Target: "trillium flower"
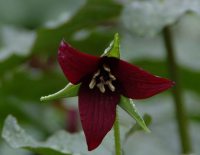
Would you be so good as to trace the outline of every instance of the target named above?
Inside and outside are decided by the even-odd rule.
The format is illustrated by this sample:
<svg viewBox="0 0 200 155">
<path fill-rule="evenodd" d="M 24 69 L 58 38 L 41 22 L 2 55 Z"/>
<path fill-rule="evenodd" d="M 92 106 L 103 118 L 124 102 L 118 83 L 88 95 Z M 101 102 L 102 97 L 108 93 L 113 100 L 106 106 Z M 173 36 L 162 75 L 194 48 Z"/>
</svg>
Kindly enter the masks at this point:
<svg viewBox="0 0 200 155">
<path fill-rule="evenodd" d="M 116 107 L 119 103 L 120 99 L 120 95 L 133 99 L 143 99 L 148 98 L 161 92 L 173 86 L 174 84 L 173 82 L 167 79 L 155 76 L 144 70 L 123 60 L 121 60 L 116 57 L 111 57 L 105 55 L 101 57 L 94 56 L 81 52 L 71 46 L 66 42 L 62 41 L 59 48 L 58 53 L 58 60 L 61 67 L 66 77 L 71 83 L 76 85 L 80 83 L 80 87 L 78 91 L 78 99 L 79 109 L 82 126 L 86 139 L 88 147 L 88 150 L 92 150 L 99 146 L 105 136 L 111 129 L 115 121 L 116 115 Z"/>
</svg>

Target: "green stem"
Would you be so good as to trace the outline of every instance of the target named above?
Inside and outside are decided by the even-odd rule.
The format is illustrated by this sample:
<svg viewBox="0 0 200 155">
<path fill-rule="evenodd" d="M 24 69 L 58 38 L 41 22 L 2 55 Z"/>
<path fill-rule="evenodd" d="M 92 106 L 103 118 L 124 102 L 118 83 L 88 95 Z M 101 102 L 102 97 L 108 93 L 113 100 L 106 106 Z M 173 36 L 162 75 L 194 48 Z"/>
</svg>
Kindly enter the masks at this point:
<svg viewBox="0 0 200 155">
<path fill-rule="evenodd" d="M 119 122 L 118 115 L 117 111 L 116 110 L 116 119 L 114 125 L 114 131 L 115 145 L 115 154 L 117 155 L 121 155 L 122 154 L 121 151 L 120 134 Z"/>
<path fill-rule="evenodd" d="M 182 149 L 182 153 L 184 154 L 188 154 L 191 153 L 192 150 L 190 140 L 188 126 L 188 120 L 186 115 L 186 111 L 182 98 L 182 91 L 180 83 L 180 81 L 177 64 L 176 60 L 175 53 L 173 46 L 173 40 L 172 33 L 169 26 L 168 26 L 164 28 L 163 33 L 163 37 L 166 49 L 170 75 L 171 77 L 176 83 L 175 87 L 172 89 L 173 93 L 173 97 L 175 104 L 177 121 L 178 125 L 178 128 L 180 136 L 180 141 Z"/>
</svg>

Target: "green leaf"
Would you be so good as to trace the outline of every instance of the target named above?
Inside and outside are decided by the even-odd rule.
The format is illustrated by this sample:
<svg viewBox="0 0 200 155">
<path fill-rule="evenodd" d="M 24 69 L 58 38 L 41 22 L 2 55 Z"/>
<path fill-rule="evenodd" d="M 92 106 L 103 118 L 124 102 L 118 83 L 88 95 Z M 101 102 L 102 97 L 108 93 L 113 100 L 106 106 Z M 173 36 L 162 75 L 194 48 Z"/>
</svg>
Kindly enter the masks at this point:
<svg viewBox="0 0 200 155">
<path fill-rule="evenodd" d="M 2 78 L 3 74 L 10 72 L 14 69 L 15 69 L 20 66 L 18 66 L 27 61 L 27 59 L 30 55 L 30 50 L 34 42 L 35 38 L 35 32 L 23 28 L 19 28 L 12 26 L 0 26 L 0 79 Z"/>
<path fill-rule="evenodd" d="M 136 108 L 134 103 L 133 103 L 132 99 L 129 99 L 123 96 L 121 96 L 120 101 L 118 105 L 127 112 L 130 116 L 134 118 L 139 125 L 147 132 L 151 132 L 150 131 L 146 125 L 144 120 L 143 119 L 140 115 Z"/>
<path fill-rule="evenodd" d="M 3 76 L 0 76 L 1 83 L 0 88 L 2 96 L 3 97 L 8 97 L 13 96 L 11 97 L 15 98 L 30 102 L 34 102 L 38 103 L 40 97 L 44 94 L 49 94 L 54 91 L 57 90 L 62 87 L 66 84 L 66 79 L 62 75 L 57 72 L 53 70 L 48 72 L 43 72 L 37 71 L 39 72 L 33 72 L 33 70 L 29 69 L 19 69 L 11 72 L 9 72 Z M 0 95 L 0 99 L 1 101 L 1 97 Z"/>
<path fill-rule="evenodd" d="M 68 83 L 68 85 L 66 87 L 59 91 L 53 94 L 46 96 L 41 97 L 41 99 L 39 100 L 43 101 L 47 101 L 54 100 L 62 98 L 72 97 L 77 96 L 80 85 L 81 84 L 75 85 L 74 85 L 70 83 Z"/>
<path fill-rule="evenodd" d="M 27 30 L 22 28 L 18 28 L 9 26 L 5 26 L 1 28 L 0 27 L 0 32 L 3 34 L 0 34 L 0 44 L 2 44 L 0 47 L 0 62 L 3 61 L 13 55 L 16 55 L 25 57 L 29 55 L 30 55 L 30 51 L 35 40 L 36 36 L 35 32 L 33 31 Z"/>
<path fill-rule="evenodd" d="M 51 24 L 47 25 L 54 25 L 62 21 L 61 17 L 58 16 L 62 14 L 68 13 L 68 17 L 70 18 L 73 13 L 86 1 L 84 0 L 60 0 L 59 3 L 57 1 L 51 0 L 36 1 L 32 0 L 28 1 L 20 0 L 17 1 L 12 1 L 12 3 L 7 1 L 3 2 L 4 1 L 0 1 L 0 11 L 1 23 L 4 23 L 8 25 L 14 25 L 19 26 L 26 27 L 30 29 L 33 29 L 40 26 L 45 24 L 47 22 Z M 28 9 L 32 13 L 26 13 Z M 55 19 L 56 21 L 52 23 Z M 26 7 L 23 6 L 26 5 Z"/>
<path fill-rule="evenodd" d="M 27 58 L 27 57 L 22 56 L 14 54 L 10 56 L 9 57 L 2 61 L 0 61 L 0 75 L 2 75 L 6 73 L 7 72 L 13 71 L 11 70 L 14 69 L 18 67 L 18 65 L 19 65 L 25 62 Z"/>
<path fill-rule="evenodd" d="M 3 129 L 2 134 L 2 138 L 13 148 L 19 149 L 20 148 L 26 149 L 34 152 L 41 155 L 78 155 L 76 154 L 87 155 L 88 153 L 86 143 L 84 138 L 83 133 L 79 132 L 81 133 L 70 134 L 65 131 L 59 131 L 45 141 L 38 141 L 36 140 L 26 132 L 23 128 L 19 126 L 17 120 L 11 115 L 6 118 Z M 101 147 L 101 149 L 97 148 L 94 152 L 93 150 L 94 155 L 111 154 L 111 150 L 106 147 Z"/>
<path fill-rule="evenodd" d="M 53 147 L 53 144 L 50 144 L 50 146 L 47 146 L 47 142 L 42 143 L 38 142 L 29 135 L 27 134 L 25 130 L 24 130 L 18 125 L 17 120 L 11 115 L 6 118 L 2 132 L 2 137 L 11 147 L 16 148 L 24 148 L 43 155 L 47 154 L 50 155 L 63 155 L 70 154 L 69 152 L 67 153 L 62 152 L 55 150 L 57 149 Z"/>
<path fill-rule="evenodd" d="M 122 20 L 123 24 L 128 30 L 136 33 L 142 35 L 152 36 L 156 34 L 162 30 L 165 26 L 173 24 L 187 12 L 191 11 L 199 14 L 200 12 L 200 1 L 198 0 L 192 0 L 194 1 L 188 0 L 150 0 L 146 1 L 136 0 L 126 4 L 125 8 L 123 11 L 122 16 Z"/>
<path fill-rule="evenodd" d="M 75 33 L 73 38 L 69 40 L 66 41 L 68 41 L 75 47 L 81 51 L 82 51 L 89 54 L 93 55 L 100 56 L 105 49 L 109 43 L 113 38 L 113 35 L 115 31 L 113 28 L 112 31 L 107 29 L 100 30 L 97 28 L 98 29 L 90 30 L 85 30 L 81 31 L 81 30 L 76 33 Z M 80 33 L 84 32 L 88 34 L 83 37 L 78 37 L 77 38 L 77 33 L 80 36 Z"/>
<path fill-rule="evenodd" d="M 33 53 L 43 52 L 46 53 L 55 53 L 57 50 L 59 44 L 63 37 L 64 39 L 68 41 L 72 39 L 74 34 L 78 31 L 82 30 L 87 29 L 91 30 L 97 26 L 102 26 L 100 25 L 109 21 L 112 21 L 120 15 L 122 7 L 121 5 L 115 2 L 110 0 L 105 1 L 94 0 L 96 1 L 88 1 L 71 19 L 58 27 L 52 29 L 42 28 L 38 30 L 37 34 L 37 38 L 32 50 Z"/>
<path fill-rule="evenodd" d="M 108 48 L 107 47 L 102 56 L 114 57 L 119 58 L 120 58 L 120 46 L 119 39 L 119 35 L 117 32 L 114 36 L 114 39 L 110 44 Z"/>
</svg>

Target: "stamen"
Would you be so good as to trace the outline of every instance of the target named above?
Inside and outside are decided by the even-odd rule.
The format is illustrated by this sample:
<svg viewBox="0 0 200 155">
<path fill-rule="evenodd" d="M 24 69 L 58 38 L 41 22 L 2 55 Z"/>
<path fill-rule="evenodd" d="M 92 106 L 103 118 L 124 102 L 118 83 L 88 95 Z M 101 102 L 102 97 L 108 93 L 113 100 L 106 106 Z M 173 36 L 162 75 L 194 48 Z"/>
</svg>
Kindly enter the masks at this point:
<svg viewBox="0 0 200 155">
<path fill-rule="evenodd" d="M 100 70 L 98 70 L 93 76 L 93 78 L 96 78 L 99 74 L 100 76 Z"/>
<path fill-rule="evenodd" d="M 103 71 L 102 68 L 97 71 L 93 76 L 90 83 L 89 84 L 89 88 L 91 89 L 95 88 L 96 85 L 97 87 L 101 93 L 105 93 L 106 89 L 105 90 L 105 85 L 107 85 L 109 89 L 113 92 L 114 92 L 116 88 L 115 87 L 112 83 L 112 81 L 116 80 L 116 77 L 113 75 L 112 75 L 110 71 L 112 70 L 105 64 L 103 64 L 103 69 L 104 69 Z M 102 71 L 102 74 L 101 72 Z"/>
<path fill-rule="evenodd" d="M 98 89 L 99 87 L 100 92 L 104 93 L 105 92 L 105 88 L 103 83 L 98 83 L 100 84 L 97 84 Z"/>
<path fill-rule="evenodd" d="M 116 80 L 115 76 L 110 73 L 109 72 L 109 76 L 112 80 Z"/>
<path fill-rule="evenodd" d="M 106 83 L 111 91 L 114 92 L 115 91 L 115 87 L 113 85 L 111 81 L 106 81 Z"/>
<path fill-rule="evenodd" d="M 96 84 L 96 80 L 93 78 L 90 83 L 89 86 L 90 89 L 93 89 Z"/>
<path fill-rule="evenodd" d="M 103 67 L 105 70 L 105 71 L 110 72 L 110 68 L 104 64 Z"/>
</svg>

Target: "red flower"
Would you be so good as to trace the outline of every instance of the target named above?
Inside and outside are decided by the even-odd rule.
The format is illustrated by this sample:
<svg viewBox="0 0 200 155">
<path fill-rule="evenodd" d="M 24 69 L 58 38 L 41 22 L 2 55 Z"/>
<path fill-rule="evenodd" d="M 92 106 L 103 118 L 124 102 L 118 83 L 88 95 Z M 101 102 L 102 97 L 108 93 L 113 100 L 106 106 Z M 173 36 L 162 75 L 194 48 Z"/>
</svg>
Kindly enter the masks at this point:
<svg viewBox="0 0 200 155">
<path fill-rule="evenodd" d="M 66 42 L 62 41 L 58 53 L 58 60 L 61 67 L 66 77 L 71 83 L 76 84 L 81 83 L 78 95 L 79 97 L 79 109 L 81 120 L 82 125 L 85 135 L 88 147 L 88 150 L 92 150 L 99 146 L 104 137 L 111 129 L 114 123 L 116 114 L 116 107 L 120 99 L 120 95 L 123 95 L 129 98 L 136 99 L 144 99 L 150 97 L 163 91 L 173 86 L 173 82 L 167 79 L 161 78 L 153 75 L 137 67 L 122 60 L 112 57 L 98 57 L 90 55 L 80 52 L 72 47 Z"/>
</svg>

